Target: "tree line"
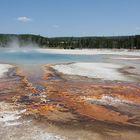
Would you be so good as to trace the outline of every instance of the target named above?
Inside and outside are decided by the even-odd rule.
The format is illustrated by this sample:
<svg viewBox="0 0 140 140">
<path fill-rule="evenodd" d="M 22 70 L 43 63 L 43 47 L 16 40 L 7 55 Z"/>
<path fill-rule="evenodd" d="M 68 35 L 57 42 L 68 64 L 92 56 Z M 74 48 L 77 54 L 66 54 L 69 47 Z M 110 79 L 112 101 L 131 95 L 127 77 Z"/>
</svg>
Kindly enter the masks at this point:
<svg viewBox="0 0 140 140">
<path fill-rule="evenodd" d="M 59 37 L 51 38 L 40 36 L 41 35 L 23 34 L 18 35 L 12 34 L 0 34 L 0 47 L 8 47 L 11 42 L 13 41 L 17 41 L 21 47 L 31 43 L 36 44 L 40 47 L 43 48 L 58 48 L 71 49 L 94 48 L 111 48 L 122 49 L 120 48 L 127 49 L 140 49 L 140 35 L 126 36 L 121 36 L 103 37 Z"/>
</svg>

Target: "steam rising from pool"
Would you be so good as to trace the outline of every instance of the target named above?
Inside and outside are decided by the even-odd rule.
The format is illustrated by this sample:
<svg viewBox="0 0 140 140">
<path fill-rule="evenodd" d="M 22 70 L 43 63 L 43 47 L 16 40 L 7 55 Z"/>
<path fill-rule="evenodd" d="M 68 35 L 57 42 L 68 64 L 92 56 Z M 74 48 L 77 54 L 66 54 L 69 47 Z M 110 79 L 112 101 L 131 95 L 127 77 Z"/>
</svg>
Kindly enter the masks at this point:
<svg viewBox="0 0 140 140">
<path fill-rule="evenodd" d="M 0 50 L 6 52 L 26 52 L 33 51 L 40 48 L 39 47 L 37 44 L 30 41 L 31 42 L 27 41 L 29 42 L 23 42 L 19 41 L 19 39 L 15 37 L 13 37 L 9 39 L 11 40 L 11 41 L 7 43 L 6 47 L 2 48 L 4 47 L 0 46 Z"/>
</svg>

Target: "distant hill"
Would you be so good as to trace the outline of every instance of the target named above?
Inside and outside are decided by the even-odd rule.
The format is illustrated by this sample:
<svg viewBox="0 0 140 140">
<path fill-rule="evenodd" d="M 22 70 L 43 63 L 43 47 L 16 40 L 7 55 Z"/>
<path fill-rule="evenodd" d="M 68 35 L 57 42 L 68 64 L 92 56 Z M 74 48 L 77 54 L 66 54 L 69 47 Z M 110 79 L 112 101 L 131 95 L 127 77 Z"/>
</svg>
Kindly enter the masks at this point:
<svg viewBox="0 0 140 140">
<path fill-rule="evenodd" d="M 121 36 L 103 37 L 58 37 L 52 38 L 44 37 L 39 35 L 25 34 L 0 34 L 0 47 L 10 47 L 11 43 L 18 43 L 19 47 L 25 46 L 29 44 L 35 44 L 42 48 L 60 48 L 69 49 L 73 49 L 80 48 L 78 49 L 87 48 L 114 48 L 121 49 L 119 48 L 130 49 L 140 49 L 140 35 L 130 36 Z"/>
</svg>

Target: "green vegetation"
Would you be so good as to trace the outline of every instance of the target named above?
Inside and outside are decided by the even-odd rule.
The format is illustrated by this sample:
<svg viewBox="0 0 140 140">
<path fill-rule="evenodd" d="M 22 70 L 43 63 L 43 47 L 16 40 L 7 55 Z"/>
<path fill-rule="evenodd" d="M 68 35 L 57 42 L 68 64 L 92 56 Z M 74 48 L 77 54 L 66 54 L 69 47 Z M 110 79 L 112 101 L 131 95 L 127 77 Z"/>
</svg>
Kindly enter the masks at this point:
<svg viewBox="0 0 140 140">
<path fill-rule="evenodd" d="M 80 48 L 78 49 L 87 48 L 114 48 L 121 49 L 119 48 L 130 49 L 140 49 L 140 35 L 130 36 L 124 36 L 106 37 L 63 37 L 51 38 L 43 37 L 39 35 L 23 34 L 24 35 L 6 34 L 0 34 L 0 46 L 2 47 L 6 47 L 14 40 L 18 42 L 21 47 L 31 43 L 39 45 L 42 48 L 60 48 L 69 49 L 73 49 Z"/>
</svg>

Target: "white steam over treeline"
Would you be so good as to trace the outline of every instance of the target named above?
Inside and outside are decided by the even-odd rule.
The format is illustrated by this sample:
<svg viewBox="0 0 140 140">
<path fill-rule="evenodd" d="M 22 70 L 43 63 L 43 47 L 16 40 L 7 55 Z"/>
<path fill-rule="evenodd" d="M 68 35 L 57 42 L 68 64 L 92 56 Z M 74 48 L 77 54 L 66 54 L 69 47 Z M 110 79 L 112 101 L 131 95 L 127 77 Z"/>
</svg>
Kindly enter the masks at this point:
<svg viewBox="0 0 140 140">
<path fill-rule="evenodd" d="M 43 37 L 35 35 L 25 35 L 27 34 L 23 35 L 19 35 L 5 34 L 0 34 L 0 47 L 3 48 L 37 48 L 42 46 L 43 45 L 39 42 L 42 42 Z"/>
<path fill-rule="evenodd" d="M 10 38 L 12 39 L 8 42 L 6 47 L 10 49 L 10 48 L 13 49 L 23 48 L 30 49 L 35 48 L 39 48 L 39 47 L 36 43 L 31 41 L 25 42 L 21 40 L 17 39 L 19 38 L 13 37 L 15 38 Z"/>
</svg>

